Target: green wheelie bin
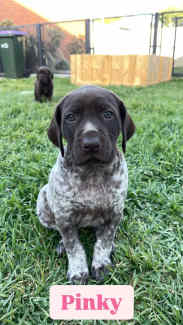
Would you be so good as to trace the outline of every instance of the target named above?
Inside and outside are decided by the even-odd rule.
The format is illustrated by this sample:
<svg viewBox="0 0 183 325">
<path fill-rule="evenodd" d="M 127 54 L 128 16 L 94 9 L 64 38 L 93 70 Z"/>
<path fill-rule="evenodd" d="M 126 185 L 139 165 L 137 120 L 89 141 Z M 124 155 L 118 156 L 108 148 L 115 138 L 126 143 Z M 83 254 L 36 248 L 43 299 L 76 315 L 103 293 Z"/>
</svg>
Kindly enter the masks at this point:
<svg viewBox="0 0 183 325">
<path fill-rule="evenodd" d="M 10 31 L 0 31 L 0 54 L 2 66 L 3 68 L 4 76 L 8 78 L 19 78 L 24 77 L 24 54 L 23 37 L 27 34 L 24 32 L 12 30 L 8 30 Z"/>
</svg>

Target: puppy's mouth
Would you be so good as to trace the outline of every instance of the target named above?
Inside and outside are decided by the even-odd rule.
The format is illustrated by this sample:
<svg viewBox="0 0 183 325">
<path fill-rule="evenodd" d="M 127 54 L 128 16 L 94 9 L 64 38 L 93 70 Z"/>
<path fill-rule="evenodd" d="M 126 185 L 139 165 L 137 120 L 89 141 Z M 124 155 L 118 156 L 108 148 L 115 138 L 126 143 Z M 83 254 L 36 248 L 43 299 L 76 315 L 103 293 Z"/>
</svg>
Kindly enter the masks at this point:
<svg viewBox="0 0 183 325">
<path fill-rule="evenodd" d="M 93 154 L 88 155 L 90 154 L 86 155 L 80 159 L 79 160 L 77 163 L 79 164 L 77 165 L 98 165 L 96 166 L 101 165 L 105 165 L 109 163 L 110 163 L 111 159 L 105 159 L 105 158 L 100 156 L 96 154 L 95 155 Z"/>
<path fill-rule="evenodd" d="M 85 162 L 85 163 L 89 163 L 87 162 L 95 164 L 101 163 L 104 163 L 104 161 L 98 158 L 94 157 L 88 157 Z"/>
</svg>

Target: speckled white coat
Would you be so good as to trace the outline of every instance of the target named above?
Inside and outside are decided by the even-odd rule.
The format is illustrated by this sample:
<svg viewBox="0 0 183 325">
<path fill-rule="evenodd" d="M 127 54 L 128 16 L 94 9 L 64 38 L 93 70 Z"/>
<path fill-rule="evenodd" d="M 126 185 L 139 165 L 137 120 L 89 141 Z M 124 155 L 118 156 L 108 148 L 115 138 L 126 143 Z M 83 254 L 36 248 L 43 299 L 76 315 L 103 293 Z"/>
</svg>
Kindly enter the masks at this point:
<svg viewBox="0 0 183 325">
<path fill-rule="evenodd" d="M 59 154 L 56 163 L 52 169 L 50 174 L 48 183 L 41 190 L 38 197 L 37 206 L 37 212 L 40 221 L 44 226 L 58 230 L 63 240 L 63 244 L 68 255 L 69 263 L 68 277 L 74 282 L 75 280 L 88 277 L 88 268 L 84 250 L 78 238 L 77 231 L 78 228 L 91 226 L 95 228 L 97 240 L 94 249 L 94 253 L 92 265 L 92 271 L 97 277 L 96 270 L 102 270 L 104 266 L 111 264 L 110 256 L 112 249 L 114 236 L 121 218 L 123 214 L 124 204 L 127 192 L 128 182 L 128 174 L 126 162 L 122 153 L 117 152 L 113 161 L 108 164 L 89 164 L 82 166 L 75 166 L 72 168 L 67 168 L 61 154 Z"/>
</svg>

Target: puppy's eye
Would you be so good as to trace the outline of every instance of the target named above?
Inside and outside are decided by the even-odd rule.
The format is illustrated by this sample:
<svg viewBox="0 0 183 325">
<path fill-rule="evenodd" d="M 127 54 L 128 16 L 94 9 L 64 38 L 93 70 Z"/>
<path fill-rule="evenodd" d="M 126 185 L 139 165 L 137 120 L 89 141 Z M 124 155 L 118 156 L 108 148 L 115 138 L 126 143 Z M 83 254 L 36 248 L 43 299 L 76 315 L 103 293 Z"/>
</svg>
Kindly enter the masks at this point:
<svg viewBox="0 0 183 325">
<path fill-rule="evenodd" d="M 76 119 L 75 115 L 73 113 L 69 113 L 71 114 L 66 115 L 65 119 L 70 122 L 74 122 Z"/>
<path fill-rule="evenodd" d="M 105 111 L 103 114 L 105 119 L 111 119 L 113 116 L 113 112 L 109 111 Z"/>
</svg>

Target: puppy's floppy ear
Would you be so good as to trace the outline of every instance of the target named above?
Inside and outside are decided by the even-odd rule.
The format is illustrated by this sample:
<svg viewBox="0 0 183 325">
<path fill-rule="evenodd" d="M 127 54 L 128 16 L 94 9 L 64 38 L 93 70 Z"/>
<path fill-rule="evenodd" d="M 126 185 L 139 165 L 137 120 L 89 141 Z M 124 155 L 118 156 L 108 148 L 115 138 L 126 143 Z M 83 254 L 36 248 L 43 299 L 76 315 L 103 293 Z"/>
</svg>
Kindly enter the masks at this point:
<svg viewBox="0 0 183 325">
<path fill-rule="evenodd" d="M 49 69 L 48 67 L 46 70 L 46 72 L 49 78 L 50 77 L 52 80 L 54 76 L 53 74 Z"/>
<path fill-rule="evenodd" d="M 126 142 L 131 138 L 135 131 L 135 125 L 127 111 L 122 101 L 118 98 L 119 102 L 119 109 L 121 120 L 122 136 L 123 134 L 122 147 L 124 154 L 126 150 Z"/>
<path fill-rule="evenodd" d="M 56 146 L 60 148 L 62 156 L 64 157 L 64 149 L 62 137 L 61 123 L 62 119 L 62 113 L 63 101 L 65 100 L 62 100 L 56 107 L 55 112 L 48 129 L 48 137 L 52 143 Z"/>
</svg>

